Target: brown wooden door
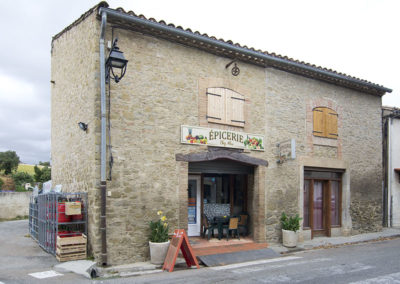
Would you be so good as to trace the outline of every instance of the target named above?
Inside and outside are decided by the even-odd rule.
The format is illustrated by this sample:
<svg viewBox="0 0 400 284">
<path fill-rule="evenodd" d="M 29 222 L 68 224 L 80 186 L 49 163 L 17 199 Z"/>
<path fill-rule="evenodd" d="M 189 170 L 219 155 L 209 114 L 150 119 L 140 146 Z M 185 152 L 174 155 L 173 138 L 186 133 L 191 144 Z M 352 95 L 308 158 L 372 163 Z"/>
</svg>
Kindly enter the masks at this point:
<svg viewBox="0 0 400 284">
<path fill-rule="evenodd" d="M 330 221 L 331 220 L 330 213 L 331 196 L 330 191 L 330 182 L 321 180 L 315 180 L 312 182 L 311 205 L 311 221 L 312 237 L 319 236 L 330 236 L 331 232 L 331 228 Z"/>
</svg>

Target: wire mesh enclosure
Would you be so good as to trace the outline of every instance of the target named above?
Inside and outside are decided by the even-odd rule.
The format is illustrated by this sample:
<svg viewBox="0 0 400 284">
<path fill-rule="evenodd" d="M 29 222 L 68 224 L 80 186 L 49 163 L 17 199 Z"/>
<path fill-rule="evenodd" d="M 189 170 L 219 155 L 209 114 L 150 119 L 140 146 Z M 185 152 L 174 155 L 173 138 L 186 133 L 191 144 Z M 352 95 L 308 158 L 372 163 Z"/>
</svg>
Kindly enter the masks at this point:
<svg viewBox="0 0 400 284">
<path fill-rule="evenodd" d="M 87 193 L 62 193 L 50 192 L 48 193 L 39 195 L 31 198 L 29 210 L 29 230 L 32 238 L 35 239 L 44 250 L 54 255 L 56 254 L 56 245 L 57 235 L 61 238 L 79 236 L 83 234 L 87 235 Z M 73 205 L 74 210 L 71 210 Z"/>
</svg>

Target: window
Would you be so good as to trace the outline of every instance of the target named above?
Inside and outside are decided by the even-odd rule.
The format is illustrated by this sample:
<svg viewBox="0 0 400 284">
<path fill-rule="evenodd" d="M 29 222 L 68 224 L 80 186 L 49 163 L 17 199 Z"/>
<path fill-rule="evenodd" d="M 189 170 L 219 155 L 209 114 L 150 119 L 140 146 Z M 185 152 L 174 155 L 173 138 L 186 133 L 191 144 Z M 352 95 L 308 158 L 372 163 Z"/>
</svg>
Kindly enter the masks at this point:
<svg viewBox="0 0 400 284">
<path fill-rule="evenodd" d="M 313 135 L 315 136 L 328 138 L 337 139 L 338 135 L 338 114 L 333 110 L 329 108 L 323 107 L 317 107 L 313 109 Z"/>
<path fill-rule="evenodd" d="M 244 106 L 245 100 L 244 96 L 236 92 L 226 88 L 217 88 L 207 88 L 207 118 L 208 122 L 231 125 L 235 126 L 244 127 L 245 122 L 244 115 Z"/>
<path fill-rule="evenodd" d="M 230 187 L 229 189 L 230 182 L 228 174 L 220 176 L 204 177 L 203 184 L 204 182 L 204 203 L 217 204 L 230 204 Z"/>
</svg>

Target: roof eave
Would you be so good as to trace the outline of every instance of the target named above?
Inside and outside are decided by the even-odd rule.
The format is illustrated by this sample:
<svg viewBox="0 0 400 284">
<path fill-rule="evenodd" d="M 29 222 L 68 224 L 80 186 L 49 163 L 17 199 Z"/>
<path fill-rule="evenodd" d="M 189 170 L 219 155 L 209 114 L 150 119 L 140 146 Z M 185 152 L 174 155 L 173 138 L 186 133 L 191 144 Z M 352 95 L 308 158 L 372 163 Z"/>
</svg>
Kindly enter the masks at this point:
<svg viewBox="0 0 400 284">
<path fill-rule="evenodd" d="M 106 11 L 109 21 L 118 24 L 123 25 L 128 23 L 131 24 L 130 28 L 155 36 L 194 47 L 234 59 L 265 67 L 271 67 L 299 75 L 319 80 L 371 94 L 379 96 L 392 92 L 391 89 L 356 78 L 347 76 L 334 72 L 284 58 L 276 57 L 262 52 L 232 44 L 183 29 L 153 21 L 120 11 L 104 7 L 99 7 L 99 14 Z"/>
</svg>

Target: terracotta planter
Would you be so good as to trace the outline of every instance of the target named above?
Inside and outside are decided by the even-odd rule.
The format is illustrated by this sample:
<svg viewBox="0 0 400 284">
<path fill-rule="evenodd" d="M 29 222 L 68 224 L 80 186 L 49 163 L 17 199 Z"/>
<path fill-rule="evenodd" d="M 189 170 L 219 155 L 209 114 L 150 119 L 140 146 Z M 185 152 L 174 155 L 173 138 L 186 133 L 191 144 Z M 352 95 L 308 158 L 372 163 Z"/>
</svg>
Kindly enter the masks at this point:
<svg viewBox="0 0 400 284">
<path fill-rule="evenodd" d="M 150 251 L 150 262 L 153 264 L 158 265 L 162 265 L 164 262 L 169 246 L 170 241 L 161 243 L 156 243 L 149 241 Z"/>
<path fill-rule="evenodd" d="M 298 236 L 298 231 L 294 232 L 295 231 L 286 230 L 282 229 L 282 232 L 283 246 L 287 247 L 292 248 L 297 246 Z"/>
</svg>

